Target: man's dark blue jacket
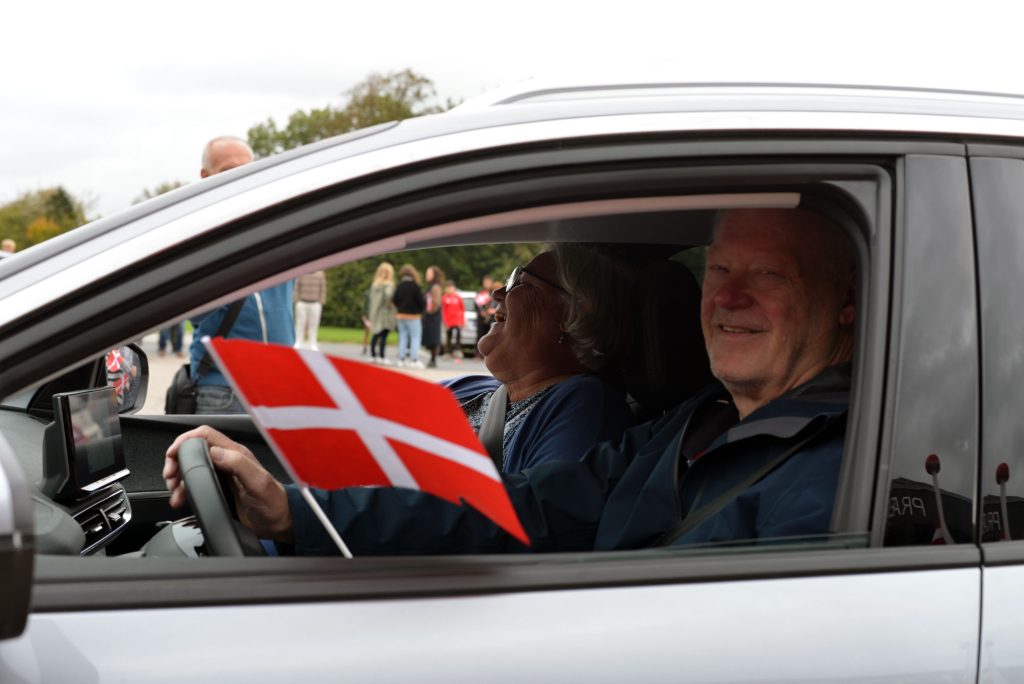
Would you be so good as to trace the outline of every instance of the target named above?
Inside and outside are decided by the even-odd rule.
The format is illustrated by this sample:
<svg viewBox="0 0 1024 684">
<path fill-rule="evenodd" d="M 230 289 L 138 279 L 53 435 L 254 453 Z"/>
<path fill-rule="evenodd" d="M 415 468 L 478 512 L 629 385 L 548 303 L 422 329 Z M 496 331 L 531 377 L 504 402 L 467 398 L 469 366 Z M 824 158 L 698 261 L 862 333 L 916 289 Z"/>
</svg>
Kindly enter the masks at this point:
<svg viewBox="0 0 1024 684">
<path fill-rule="evenodd" d="M 822 534 L 828 532 L 842 455 L 844 433 L 841 420 L 824 423 L 831 417 L 843 417 L 849 400 L 850 366 L 833 366 L 812 380 L 756 410 L 715 438 L 690 467 L 680 456 L 684 435 L 696 427 L 688 423 L 697 409 L 730 399 L 722 386 L 714 384 L 661 419 L 629 429 L 619 443 L 607 442 L 597 445 L 580 461 L 550 462 L 518 473 L 503 475 L 507 491 L 533 544 L 528 549 L 469 506 L 457 506 L 422 492 L 391 488 L 356 488 L 313 492 L 354 555 L 416 554 L 633 549 L 655 545 L 680 524 L 685 512 L 695 512 L 808 437 L 813 438 L 775 469 L 725 503 L 717 513 L 672 541 L 676 545 Z M 287 489 L 295 531 L 295 554 L 333 554 L 338 552 L 294 486 Z"/>
</svg>

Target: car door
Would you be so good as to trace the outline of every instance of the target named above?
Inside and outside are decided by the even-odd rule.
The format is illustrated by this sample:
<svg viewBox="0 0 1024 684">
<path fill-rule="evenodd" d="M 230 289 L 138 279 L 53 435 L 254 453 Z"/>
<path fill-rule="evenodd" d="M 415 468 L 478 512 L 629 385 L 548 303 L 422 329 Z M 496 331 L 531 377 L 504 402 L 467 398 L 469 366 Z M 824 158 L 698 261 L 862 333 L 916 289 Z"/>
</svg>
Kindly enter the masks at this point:
<svg viewBox="0 0 1024 684">
<path fill-rule="evenodd" d="M 1024 602 L 1024 482 L 1021 476 L 1024 466 L 1020 446 L 1024 437 L 1019 414 L 1024 407 L 1020 390 L 1024 375 L 1021 342 L 1024 325 L 1016 298 L 1022 281 L 1024 206 L 1019 189 L 1024 181 L 1024 149 L 1015 145 L 975 145 L 971 147 L 972 190 L 977 224 L 982 337 L 983 403 L 983 448 L 979 480 L 982 502 L 978 512 L 985 565 L 981 635 L 981 682 L 1005 682 L 1019 680 L 1024 674 L 1024 659 L 1019 648 L 1024 632 L 1019 615 Z"/>
<path fill-rule="evenodd" d="M 500 557 L 309 559 L 298 558 L 173 560 L 41 557 L 38 561 L 29 626 L 21 637 L 0 643 L 0 673 L 6 682 L 161 678 L 221 681 L 226 671 L 244 681 L 431 680 L 743 681 L 766 678 L 781 681 L 961 681 L 973 679 L 977 662 L 981 569 L 971 530 L 942 547 L 926 544 L 885 547 L 893 509 L 889 493 L 908 460 L 915 476 L 932 452 L 944 459 L 939 509 L 954 495 L 974 499 L 962 481 L 978 461 L 977 313 L 967 166 L 960 147 L 952 143 L 785 139 L 708 141 L 588 140 L 568 149 L 500 150 L 338 185 L 264 215 L 236 218 L 217 234 L 142 264 L 133 285 L 153 294 L 152 309 L 135 322 L 116 316 L 99 344 L 171 317 L 172 297 L 155 292 L 173 283 L 185 306 L 198 306 L 201 287 L 219 294 L 310 265 L 321 255 L 429 243 L 431 226 L 507 211 L 512 196 L 523 206 L 675 194 L 692 198 L 751 193 L 781 194 L 833 214 L 857 233 L 864 267 L 855 392 L 834 533 L 826 542 L 806 540 L 743 548 Z M 182 420 L 167 416 L 136 427 L 155 435 L 180 429 Z M 937 300 L 952 306 L 960 335 L 948 340 L 949 319 Z M 209 264 L 222 264 L 222 273 L 204 273 L 197 285 L 182 282 Z M 933 376 L 958 388 L 935 398 Z M 168 277 L 166 267 L 192 268 Z"/>
</svg>

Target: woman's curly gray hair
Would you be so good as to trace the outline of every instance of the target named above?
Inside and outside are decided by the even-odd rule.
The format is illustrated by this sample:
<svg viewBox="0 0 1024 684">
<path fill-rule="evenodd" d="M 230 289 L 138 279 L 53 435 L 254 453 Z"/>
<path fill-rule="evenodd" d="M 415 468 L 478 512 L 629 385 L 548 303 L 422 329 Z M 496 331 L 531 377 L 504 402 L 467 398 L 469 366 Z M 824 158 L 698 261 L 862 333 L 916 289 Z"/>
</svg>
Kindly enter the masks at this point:
<svg viewBox="0 0 1024 684">
<path fill-rule="evenodd" d="M 578 361 L 590 371 L 598 371 L 621 363 L 631 341 L 630 304 L 632 287 L 632 277 L 623 265 L 594 246 L 574 243 L 556 243 L 547 247 L 556 256 L 558 281 L 569 295 L 562 322 L 562 329 L 569 336 L 573 351 Z"/>
</svg>

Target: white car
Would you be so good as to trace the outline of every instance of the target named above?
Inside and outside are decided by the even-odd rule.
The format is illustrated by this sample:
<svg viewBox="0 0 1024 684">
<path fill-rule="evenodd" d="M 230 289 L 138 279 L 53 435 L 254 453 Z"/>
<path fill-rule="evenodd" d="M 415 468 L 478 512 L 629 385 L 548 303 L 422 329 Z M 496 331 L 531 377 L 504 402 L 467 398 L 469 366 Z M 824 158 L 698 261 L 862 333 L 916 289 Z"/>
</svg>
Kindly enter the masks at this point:
<svg viewBox="0 0 1024 684">
<path fill-rule="evenodd" d="M 888 89 L 754 85 L 605 84 L 506 91 L 447 113 L 378 126 L 266 159 L 183 188 L 26 250 L 0 268 L 0 682 L 550 681 L 611 682 L 1003 682 L 1024 678 L 1024 396 L 1024 315 L 1009 304 L 1024 287 L 1024 99 L 997 95 Z M 861 260 L 853 398 L 830 533 L 823 538 L 587 553 L 370 558 L 220 557 L 180 540 L 198 538 L 168 505 L 160 470 L 168 443 L 199 417 L 131 414 L 139 395 L 122 395 L 119 427 L 125 455 L 74 479 L 61 455 L 73 409 L 62 396 L 107 385 L 104 355 L 147 330 L 309 271 L 394 251 L 487 243 L 574 241 L 614 244 L 642 265 L 677 258 L 706 244 L 716 210 L 750 206 L 811 207 L 829 214 L 856 238 Z M 274 459 L 247 415 L 203 419 L 245 443 L 272 467 Z M 679 376 L 653 378 L 674 390 Z M 133 378 L 147 378 L 144 354 Z"/>
<path fill-rule="evenodd" d="M 476 342 L 478 334 L 478 317 L 475 305 L 475 299 L 476 293 L 469 291 L 459 291 L 458 293 L 463 301 L 465 315 L 464 324 L 461 329 L 461 340 L 463 348 L 472 355 L 475 351 Z"/>
</svg>

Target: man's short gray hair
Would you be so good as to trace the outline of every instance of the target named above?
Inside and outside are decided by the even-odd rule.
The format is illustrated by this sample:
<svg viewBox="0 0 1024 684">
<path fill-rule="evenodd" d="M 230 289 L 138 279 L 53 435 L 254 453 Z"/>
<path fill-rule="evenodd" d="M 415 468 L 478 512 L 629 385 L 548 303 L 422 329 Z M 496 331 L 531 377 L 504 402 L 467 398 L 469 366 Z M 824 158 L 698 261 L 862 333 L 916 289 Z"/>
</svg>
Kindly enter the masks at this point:
<svg viewBox="0 0 1024 684">
<path fill-rule="evenodd" d="M 778 209 L 769 210 L 781 214 L 790 214 L 794 228 L 809 230 L 817 245 L 818 262 L 822 268 L 827 279 L 837 284 L 843 283 L 846 275 L 857 268 L 858 260 L 857 248 L 853 239 L 846 229 L 820 211 L 802 208 Z M 733 210 L 725 209 L 716 212 L 712 234 L 712 241 L 724 218 Z"/>
<path fill-rule="evenodd" d="M 631 276 L 622 264 L 592 246 L 569 243 L 557 243 L 550 248 L 556 256 L 558 281 L 569 295 L 562 323 L 562 330 L 570 336 L 573 351 L 578 361 L 590 371 L 598 371 L 608 366 L 621 363 L 631 341 L 630 301 L 631 295 Z"/>
<path fill-rule="evenodd" d="M 249 151 L 250 155 L 255 156 L 250 146 L 247 141 L 236 136 L 219 136 L 212 139 L 204 146 L 201 163 L 201 168 L 208 173 L 212 171 L 210 167 L 210 161 L 212 148 L 218 143 L 228 141 L 232 141 L 241 144 Z"/>
</svg>

